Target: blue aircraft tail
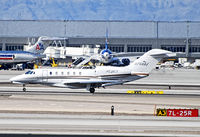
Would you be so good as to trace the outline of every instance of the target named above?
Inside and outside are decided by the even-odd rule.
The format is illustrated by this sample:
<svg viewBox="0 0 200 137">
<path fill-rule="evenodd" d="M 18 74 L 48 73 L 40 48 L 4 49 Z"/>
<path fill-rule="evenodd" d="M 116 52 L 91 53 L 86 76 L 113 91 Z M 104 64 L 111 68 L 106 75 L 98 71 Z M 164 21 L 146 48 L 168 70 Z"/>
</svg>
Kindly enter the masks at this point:
<svg viewBox="0 0 200 137">
<path fill-rule="evenodd" d="M 106 27 L 106 36 L 105 45 L 105 49 L 108 49 L 108 29 Z"/>
</svg>

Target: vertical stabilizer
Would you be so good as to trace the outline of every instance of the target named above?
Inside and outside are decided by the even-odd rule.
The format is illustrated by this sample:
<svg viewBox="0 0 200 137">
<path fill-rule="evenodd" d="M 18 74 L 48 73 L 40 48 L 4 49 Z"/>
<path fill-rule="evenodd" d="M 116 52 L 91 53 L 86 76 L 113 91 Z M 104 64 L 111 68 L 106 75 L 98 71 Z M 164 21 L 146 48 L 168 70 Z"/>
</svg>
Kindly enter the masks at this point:
<svg viewBox="0 0 200 137">
<path fill-rule="evenodd" d="M 108 49 L 108 29 L 106 27 L 106 36 L 105 45 L 105 49 Z"/>
<path fill-rule="evenodd" d="M 149 74 L 156 66 L 156 65 L 159 61 L 165 57 L 170 57 L 175 56 L 172 52 L 160 49 L 153 49 L 149 51 L 142 56 L 138 59 L 136 60 L 128 66 L 127 66 L 130 70 L 132 74 L 137 73 L 145 74 Z"/>
<path fill-rule="evenodd" d="M 28 52 L 37 53 L 39 54 L 44 52 L 44 48 L 43 41 L 42 42 L 43 37 L 39 37 L 37 42 L 33 45 L 28 47 L 27 50 Z"/>
</svg>

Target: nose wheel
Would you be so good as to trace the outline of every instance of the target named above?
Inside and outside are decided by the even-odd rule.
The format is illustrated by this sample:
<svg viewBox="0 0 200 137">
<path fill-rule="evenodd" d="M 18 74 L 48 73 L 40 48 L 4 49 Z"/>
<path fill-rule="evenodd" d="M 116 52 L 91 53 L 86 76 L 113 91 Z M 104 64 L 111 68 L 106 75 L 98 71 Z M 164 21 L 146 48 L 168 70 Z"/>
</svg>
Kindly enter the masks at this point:
<svg viewBox="0 0 200 137">
<path fill-rule="evenodd" d="M 26 92 L 25 84 L 23 84 L 23 92 Z"/>
<path fill-rule="evenodd" d="M 90 93 L 94 93 L 95 92 L 95 88 L 91 88 L 89 89 Z"/>
</svg>

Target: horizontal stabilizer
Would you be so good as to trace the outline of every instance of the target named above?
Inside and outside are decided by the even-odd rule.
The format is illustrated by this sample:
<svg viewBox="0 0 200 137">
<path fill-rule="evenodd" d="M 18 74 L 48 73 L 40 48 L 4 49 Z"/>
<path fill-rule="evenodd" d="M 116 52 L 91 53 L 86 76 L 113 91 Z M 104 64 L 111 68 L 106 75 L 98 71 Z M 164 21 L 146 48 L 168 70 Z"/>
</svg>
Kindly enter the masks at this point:
<svg viewBox="0 0 200 137">
<path fill-rule="evenodd" d="M 135 74 L 137 73 L 144 74 L 148 74 L 155 68 L 157 63 L 162 59 L 166 57 L 172 57 L 176 55 L 176 54 L 173 53 L 169 51 L 160 49 L 153 49 L 149 51 L 142 56 L 138 59 L 136 60 L 128 66 L 127 65 L 128 69 L 131 69 L 131 74 Z"/>
<path fill-rule="evenodd" d="M 159 54 L 151 54 L 151 56 L 156 57 L 164 57 L 162 58 L 169 57 L 175 57 L 176 55 L 176 53 L 163 53 Z"/>
</svg>

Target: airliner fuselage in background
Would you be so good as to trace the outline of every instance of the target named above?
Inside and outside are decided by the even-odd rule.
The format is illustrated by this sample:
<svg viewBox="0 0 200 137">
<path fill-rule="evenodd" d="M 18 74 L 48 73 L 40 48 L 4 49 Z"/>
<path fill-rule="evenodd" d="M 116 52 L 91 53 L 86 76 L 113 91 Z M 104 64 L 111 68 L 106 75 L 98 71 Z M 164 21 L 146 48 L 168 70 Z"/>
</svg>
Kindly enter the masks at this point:
<svg viewBox="0 0 200 137">
<path fill-rule="evenodd" d="M 39 54 L 35 54 L 30 52 L 24 51 L 1 51 L 0 54 L 0 64 L 7 63 L 22 63 L 34 60 L 38 58 L 39 56 L 40 58 Z"/>
<path fill-rule="evenodd" d="M 174 56 L 172 52 L 164 50 L 158 49 L 154 49 L 149 51 L 129 65 L 127 66 L 120 67 L 108 66 L 98 66 L 94 68 L 85 69 L 85 68 L 80 69 L 64 68 L 60 68 L 52 69 L 54 68 L 44 69 L 37 69 L 31 70 L 27 72 L 24 74 L 11 78 L 10 81 L 14 83 L 23 84 L 25 87 L 25 84 L 41 84 L 51 86 L 67 88 L 85 88 L 91 92 L 92 93 L 94 93 L 96 87 L 104 87 L 108 86 L 121 84 L 143 78 L 149 75 L 150 71 L 156 67 L 156 65 L 162 58 Z M 27 89 L 23 88 L 24 92 Z"/>
<path fill-rule="evenodd" d="M 39 37 L 38 41 L 32 46 L 29 46 L 27 51 L 0 51 L 0 65 L 1 65 L 6 68 L 10 65 L 16 64 L 23 63 L 31 62 L 37 59 L 45 57 L 45 56 L 41 54 L 44 52 L 44 48 L 42 40 L 42 38 L 45 38 L 43 37 Z"/>
</svg>

